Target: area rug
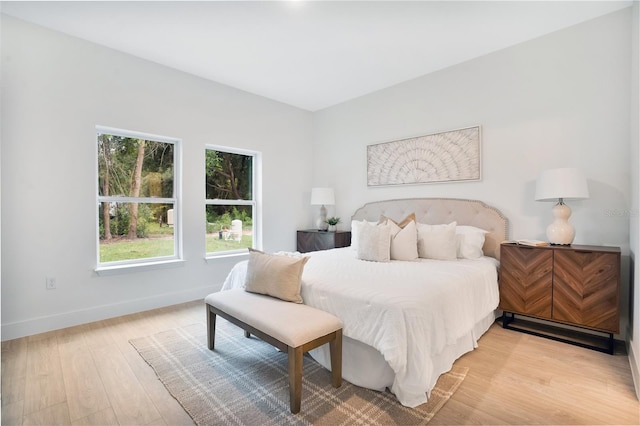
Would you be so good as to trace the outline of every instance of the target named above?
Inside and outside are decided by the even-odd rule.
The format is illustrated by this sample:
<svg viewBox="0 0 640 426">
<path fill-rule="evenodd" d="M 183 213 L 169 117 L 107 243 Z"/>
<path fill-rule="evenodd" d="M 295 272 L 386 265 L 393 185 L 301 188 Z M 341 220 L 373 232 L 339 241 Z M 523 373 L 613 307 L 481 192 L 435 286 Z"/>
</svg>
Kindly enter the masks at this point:
<svg viewBox="0 0 640 426">
<path fill-rule="evenodd" d="M 461 384 L 468 370 L 463 367 L 456 367 L 440 377 L 427 403 L 413 409 L 402 406 L 391 392 L 378 392 L 356 386 L 344 380 L 340 389 L 331 386 L 331 373 L 307 355 L 304 359 L 301 411 L 295 415 L 290 413 L 289 404 L 287 355 L 278 351 L 272 346 L 254 337 L 247 339 L 241 329 L 218 317 L 216 328 L 216 350 L 211 352 L 206 345 L 206 325 L 202 323 L 174 329 L 130 341 L 142 357 L 155 371 L 159 379 L 198 425 L 376 425 L 414 425 L 427 424 Z"/>
</svg>

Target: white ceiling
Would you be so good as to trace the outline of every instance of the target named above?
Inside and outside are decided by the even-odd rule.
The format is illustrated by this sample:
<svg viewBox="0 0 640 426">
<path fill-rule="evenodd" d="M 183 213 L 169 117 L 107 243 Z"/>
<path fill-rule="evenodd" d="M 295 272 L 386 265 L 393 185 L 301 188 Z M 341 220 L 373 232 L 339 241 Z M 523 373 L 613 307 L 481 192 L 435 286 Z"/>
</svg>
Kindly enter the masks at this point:
<svg viewBox="0 0 640 426">
<path fill-rule="evenodd" d="M 108 2 L 4 2 L 0 4 L 1 12 L 16 17 L 186 72 L 311 111 L 322 109 L 548 33 L 630 6 L 632 1 L 509 1 L 505 2 L 481 1 L 349 1 L 284 1 Z"/>
</svg>

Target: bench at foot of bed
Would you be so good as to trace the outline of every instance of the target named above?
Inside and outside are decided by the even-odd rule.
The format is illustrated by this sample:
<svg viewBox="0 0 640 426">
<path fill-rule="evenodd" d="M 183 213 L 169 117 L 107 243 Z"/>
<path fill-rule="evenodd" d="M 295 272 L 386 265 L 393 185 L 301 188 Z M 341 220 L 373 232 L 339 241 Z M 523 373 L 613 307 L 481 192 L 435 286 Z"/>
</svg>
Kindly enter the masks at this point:
<svg viewBox="0 0 640 426">
<path fill-rule="evenodd" d="M 216 314 L 245 330 L 246 338 L 252 334 L 288 354 L 288 362 L 290 401 L 290 409 L 292 413 L 299 413 L 301 405 L 303 354 L 326 343 L 330 343 L 332 381 L 334 387 L 340 387 L 342 382 L 342 322 L 336 317 L 324 311 L 302 304 L 288 302 L 268 296 L 251 293 L 241 290 L 233 290 L 213 293 L 205 298 L 207 317 L 207 341 L 209 349 L 214 350 Z"/>
</svg>

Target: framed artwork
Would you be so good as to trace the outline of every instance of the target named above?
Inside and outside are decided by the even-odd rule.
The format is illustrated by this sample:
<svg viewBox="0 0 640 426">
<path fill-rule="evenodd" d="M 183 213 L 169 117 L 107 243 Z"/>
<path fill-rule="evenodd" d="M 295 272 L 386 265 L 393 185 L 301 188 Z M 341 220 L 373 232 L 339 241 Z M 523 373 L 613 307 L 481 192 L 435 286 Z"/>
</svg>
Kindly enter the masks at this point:
<svg viewBox="0 0 640 426">
<path fill-rule="evenodd" d="M 480 126 L 466 128 L 388 142 L 370 145 L 367 146 L 367 185 L 372 186 L 470 181 L 480 180 L 481 176 L 480 158 L 481 150 Z"/>
</svg>

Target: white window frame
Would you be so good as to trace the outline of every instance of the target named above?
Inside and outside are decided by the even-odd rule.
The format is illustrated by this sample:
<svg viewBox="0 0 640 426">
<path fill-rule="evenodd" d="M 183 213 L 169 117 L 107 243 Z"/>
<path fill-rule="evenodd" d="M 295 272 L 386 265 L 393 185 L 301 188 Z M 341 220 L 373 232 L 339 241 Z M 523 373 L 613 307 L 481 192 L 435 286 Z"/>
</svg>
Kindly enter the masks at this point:
<svg viewBox="0 0 640 426">
<path fill-rule="evenodd" d="M 96 226 L 96 258 L 97 264 L 95 271 L 100 275 L 107 275 L 133 269 L 155 269 L 183 265 L 183 255 L 182 226 L 182 186 L 181 182 L 182 176 L 181 166 L 182 150 L 182 139 L 104 126 L 96 126 L 96 138 L 95 142 L 96 152 L 95 158 L 96 184 L 96 208 L 95 212 Z M 148 140 L 156 142 L 169 143 L 174 145 L 174 160 L 173 167 L 174 173 L 172 198 L 144 197 L 101 196 L 99 185 L 99 164 L 97 148 L 97 134 L 109 134 L 118 136 Z M 100 239 L 99 222 L 100 202 L 116 202 L 154 204 L 173 204 L 174 235 L 174 252 L 173 256 L 167 256 L 107 262 L 100 262 Z"/>
<path fill-rule="evenodd" d="M 262 250 L 262 192 L 261 187 L 262 165 L 262 152 L 238 148 L 218 145 L 207 144 L 205 147 L 205 159 L 207 150 L 212 150 L 253 157 L 252 172 L 252 200 L 211 199 L 207 199 L 205 190 L 205 209 L 207 205 L 252 205 L 252 248 Z M 246 255 L 248 254 L 247 249 L 230 250 L 215 252 L 206 252 L 206 243 L 205 246 L 205 258 L 206 260 Z M 204 171 L 206 177 L 206 169 Z"/>
</svg>

